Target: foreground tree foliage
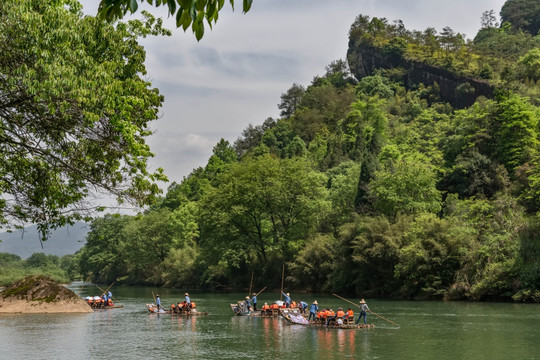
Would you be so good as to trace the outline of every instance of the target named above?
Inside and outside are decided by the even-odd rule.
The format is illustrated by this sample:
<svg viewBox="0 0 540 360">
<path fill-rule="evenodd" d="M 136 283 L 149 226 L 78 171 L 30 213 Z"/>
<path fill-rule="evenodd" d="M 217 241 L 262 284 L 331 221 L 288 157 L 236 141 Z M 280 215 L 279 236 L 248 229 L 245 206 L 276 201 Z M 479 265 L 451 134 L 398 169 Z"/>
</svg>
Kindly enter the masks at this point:
<svg viewBox="0 0 540 360">
<path fill-rule="evenodd" d="M 112 193 L 119 200 L 129 200 L 139 205 L 148 204 L 159 191 L 155 181 L 166 179 L 159 168 L 154 174 L 147 171 L 147 159 L 153 155 L 144 139 L 150 135 L 149 123 L 157 118 L 163 98 L 145 79 L 144 50 L 137 42 L 138 36 L 165 34 L 160 22 L 147 15 L 146 21 L 132 21 L 126 24 L 107 25 L 95 18 L 82 15 L 80 4 L 71 0 L 7 0 L 0 3 L 0 226 L 8 228 L 16 224 L 36 223 L 45 239 L 49 227 L 59 226 L 90 214 L 96 205 L 86 202 L 95 191 Z"/>
<path fill-rule="evenodd" d="M 253 273 L 255 288 L 280 288 L 283 265 L 286 289 L 332 292 L 364 297 L 388 297 L 414 299 L 438 299 L 497 300 L 540 302 L 540 177 L 539 106 L 535 47 L 540 38 L 504 26 L 498 29 L 492 12 L 485 12 L 482 20 L 483 26 L 473 44 L 451 29 L 408 31 L 401 22 L 359 16 L 351 28 L 350 45 L 380 49 L 386 57 L 426 62 L 456 73 L 486 80 L 499 86 L 491 98 L 478 97 L 472 105 L 456 108 L 444 101 L 440 84 L 411 83 L 401 68 L 379 68 L 373 75 L 354 80 L 344 61 L 331 62 L 324 76 L 316 76 L 307 87 L 295 83 L 282 97 L 280 119 L 268 119 L 261 125 L 249 125 L 232 147 L 225 139 L 218 141 L 207 164 L 168 188 L 167 194 L 144 214 L 126 219 L 123 225 L 114 216 L 95 221 L 79 262 L 85 274 L 113 274 L 125 282 L 183 287 L 246 288 Z M 111 241 L 118 241 L 122 261 L 103 241 L 96 241 L 96 236 L 116 228 L 119 232 L 110 234 Z M 458 84 L 460 91 L 473 97 L 466 84 Z M 124 264 L 118 269 L 105 270 L 110 263 Z"/>
<path fill-rule="evenodd" d="M 185 32 L 190 26 L 197 39 L 200 40 L 204 35 L 204 27 L 205 19 L 210 28 L 217 22 L 220 11 L 223 7 L 226 0 L 146 0 L 147 3 L 153 6 L 158 7 L 163 5 L 168 7 L 168 14 L 175 17 L 177 28 L 182 27 Z M 113 21 L 124 17 L 128 11 L 133 14 L 137 11 L 140 3 L 144 3 L 144 0 L 101 0 L 99 5 L 98 16 L 109 21 Z M 250 10 L 253 0 L 243 0 L 242 5 L 244 14 Z M 229 0 L 230 5 L 234 10 L 234 0 Z"/>
</svg>

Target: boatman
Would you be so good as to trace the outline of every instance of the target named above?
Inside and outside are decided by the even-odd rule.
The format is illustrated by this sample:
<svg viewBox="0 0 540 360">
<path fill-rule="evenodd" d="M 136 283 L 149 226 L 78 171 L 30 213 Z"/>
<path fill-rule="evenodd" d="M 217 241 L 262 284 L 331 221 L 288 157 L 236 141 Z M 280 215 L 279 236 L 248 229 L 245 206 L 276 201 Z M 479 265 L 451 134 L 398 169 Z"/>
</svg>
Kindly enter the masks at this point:
<svg viewBox="0 0 540 360">
<path fill-rule="evenodd" d="M 161 301 L 159 295 L 156 295 L 156 303 L 158 312 L 160 311 L 161 305 Z"/>
<path fill-rule="evenodd" d="M 309 316 L 308 321 L 311 321 L 312 316 L 313 317 L 313 321 L 317 320 L 316 319 L 316 315 L 318 311 L 319 310 L 317 300 L 316 302 L 316 299 L 310 307 L 310 312 Z"/>
<path fill-rule="evenodd" d="M 110 291 L 108 291 L 107 295 L 108 299 L 112 299 L 112 292 Z"/>
<path fill-rule="evenodd" d="M 286 308 L 290 308 L 291 298 L 289 293 L 286 293 L 286 295 L 283 291 L 282 293 L 284 296 L 284 301 L 286 305 Z"/>
<path fill-rule="evenodd" d="M 185 299 L 186 307 L 187 312 L 191 312 L 191 301 L 188 293 L 186 291 L 185 295 Z"/>
<path fill-rule="evenodd" d="M 361 309 L 360 314 L 356 322 L 356 324 L 359 324 L 362 317 L 364 317 L 364 323 L 366 326 L 367 322 L 367 312 L 370 311 L 364 299 L 361 299 L 360 304 L 361 304 L 360 307 Z"/>
<path fill-rule="evenodd" d="M 253 306 L 254 311 L 257 311 L 257 306 L 256 308 L 257 302 L 257 294 L 255 293 L 253 293 L 253 298 L 252 296 L 251 302 Z"/>
<path fill-rule="evenodd" d="M 308 304 L 306 302 L 302 301 L 299 302 L 299 307 L 301 310 L 304 315 L 308 306 Z"/>
<path fill-rule="evenodd" d="M 245 306 L 248 312 L 249 311 L 252 309 L 250 309 L 251 307 L 251 302 L 249 296 L 246 296 L 245 301 Z"/>
</svg>

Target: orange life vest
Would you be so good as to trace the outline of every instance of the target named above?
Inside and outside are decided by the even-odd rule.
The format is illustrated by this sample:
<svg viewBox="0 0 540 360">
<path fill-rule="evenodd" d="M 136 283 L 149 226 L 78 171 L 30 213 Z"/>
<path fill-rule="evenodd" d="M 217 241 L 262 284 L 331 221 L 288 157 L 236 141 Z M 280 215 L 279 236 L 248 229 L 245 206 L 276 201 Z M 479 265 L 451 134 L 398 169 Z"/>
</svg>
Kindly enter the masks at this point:
<svg viewBox="0 0 540 360">
<path fill-rule="evenodd" d="M 296 302 L 294 301 L 292 301 L 290 307 L 292 308 L 296 308 L 297 306 Z"/>
<path fill-rule="evenodd" d="M 345 312 L 341 310 L 340 309 L 337 313 L 337 317 L 343 317 L 345 316 Z"/>
<path fill-rule="evenodd" d="M 354 317 L 354 313 L 353 310 L 348 310 L 347 315 L 349 317 Z"/>
<path fill-rule="evenodd" d="M 191 302 L 191 308 L 196 308 L 196 306 L 195 302 Z"/>
<path fill-rule="evenodd" d="M 270 309 L 270 306 L 268 305 L 263 305 L 262 310 L 264 311 Z"/>
</svg>

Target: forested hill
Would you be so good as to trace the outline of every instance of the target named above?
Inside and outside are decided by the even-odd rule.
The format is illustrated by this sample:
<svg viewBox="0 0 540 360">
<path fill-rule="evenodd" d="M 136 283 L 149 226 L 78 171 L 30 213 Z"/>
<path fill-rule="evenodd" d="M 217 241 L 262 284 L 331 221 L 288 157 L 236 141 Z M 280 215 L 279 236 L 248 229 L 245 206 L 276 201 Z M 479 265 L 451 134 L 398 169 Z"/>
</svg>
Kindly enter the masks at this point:
<svg viewBox="0 0 540 360">
<path fill-rule="evenodd" d="M 43 252 L 48 255 L 65 256 L 63 255 L 73 254 L 81 248 L 84 244 L 88 229 L 88 224 L 81 222 L 77 222 L 71 226 L 65 226 L 56 230 L 52 230 L 48 239 L 44 243 L 40 242 L 40 238 L 37 226 L 30 226 L 18 231 L 0 233 L 0 253 L 8 253 L 17 255 L 24 259 L 35 253 Z"/>
<path fill-rule="evenodd" d="M 401 22 L 359 15 L 350 28 L 348 62 L 337 60 L 327 66 L 325 76 L 316 76 L 308 86 L 295 84 L 281 95 L 281 117 L 245 129 L 233 145 L 223 139 L 215 145 L 207 164 L 171 186 L 155 206 L 137 217 L 108 215 L 93 222 L 84 249 L 76 256 L 84 279 L 91 273 L 94 281 L 109 283 L 118 277 L 125 283 L 186 287 L 248 287 L 253 273 L 253 288 L 280 288 L 283 264 L 285 268 L 285 288 L 290 291 L 336 292 L 365 297 L 423 298 L 484 300 L 493 299 L 540 302 L 540 95 L 540 36 L 524 27 L 537 9 L 533 0 L 509 0 L 501 12 L 503 23 L 499 25 L 494 12 L 484 12 L 481 29 L 472 41 L 451 29 L 408 30 Z M 518 16 L 504 10 L 528 3 Z"/>
</svg>

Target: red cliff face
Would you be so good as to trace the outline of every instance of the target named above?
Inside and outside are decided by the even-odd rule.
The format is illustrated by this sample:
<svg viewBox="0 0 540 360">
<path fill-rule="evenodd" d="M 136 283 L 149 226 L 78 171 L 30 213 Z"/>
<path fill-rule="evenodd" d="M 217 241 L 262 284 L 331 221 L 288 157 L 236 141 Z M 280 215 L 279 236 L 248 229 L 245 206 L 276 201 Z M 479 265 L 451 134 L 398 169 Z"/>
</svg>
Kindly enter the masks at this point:
<svg viewBox="0 0 540 360">
<path fill-rule="evenodd" d="M 385 56 L 379 48 L 367 45 L 362 45 L 356 46 L 350 42 L 348 51 L 347 58 L 351 72 L 358 79 L 372 75 L 376 69 L 383 69 L 402 68 L 404 71 L 403 81 L 406 87 L 411 87 L 421 83 L 427 86 L 432 85 L 436 82 L 439 86 L 441 99 L 450 103 L 455 107 L 461 108 L 470 106 L 474 103 L 477 97 L 482 96 L 489 98 L 493 97 L 494 89 L 492 85 L 485 81 L 477 79 L 461 76 L 451 71 L 435 66 L 411 60 L 407 60 L 397 56 Z"/>
</svg>

